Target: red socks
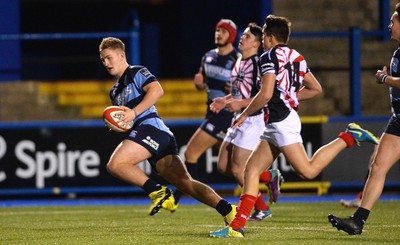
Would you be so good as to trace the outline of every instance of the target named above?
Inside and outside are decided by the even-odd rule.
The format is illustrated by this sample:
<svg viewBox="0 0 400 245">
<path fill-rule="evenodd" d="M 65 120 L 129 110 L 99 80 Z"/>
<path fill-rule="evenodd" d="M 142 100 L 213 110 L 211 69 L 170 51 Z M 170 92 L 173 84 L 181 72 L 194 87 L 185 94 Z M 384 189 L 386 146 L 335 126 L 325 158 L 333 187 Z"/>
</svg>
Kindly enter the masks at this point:
<svg viewBox="0 0 400 245">
<path fill-rule="evenodd" d="M 257 210 L 268 210 L 268 207 L 263 199 L 261 192 L 258 192 L 257 197 L 254 208 Z"/>
<path fill-rule="evenodd" d="M 254 196 L 246 194 L 241 194 L 236 215 L 234 219 L 231 223 L 230 225 L 233 229 L 237 230 L 244 227 L 246 223 L 248 217 L 249 217 L 257 198 Z"/>
<path fill-rule="evenodd" d="M 237 230 L 244 227 L 251 212 L 254 206 L 258 210 L 268 210 L 269 207 L 268 207 L 264 201 L 260 192 L 258 192 L 257 197 L 251 195 L 245 194 L 240 195 L 240 200 L 238 205 L 237 214 L 236 214 L 234 219 L 231 223 L 230 225 L 233 229 Z M 267 170 L 265 170 L 260 176 L 260 182 L 269 183 L 272 177 L 271 173 Z"/>
<path fill-rule="evenodd" d="M 353 133 L 347 132 L 342 132 L 337 136 L 342 139 L 346 142 L 347 146 L 347 148 L 348 148 L 352 147 L 355 142 L 354 138 L 352 134 Z"/>
<path fill-rule="evenodd" d="M 272 174 L 267 170 L 265 170 L 261 173 L 260 178 L 260 182 L 267 183 L 269 183 L 272 177 Z"/>
</svg>

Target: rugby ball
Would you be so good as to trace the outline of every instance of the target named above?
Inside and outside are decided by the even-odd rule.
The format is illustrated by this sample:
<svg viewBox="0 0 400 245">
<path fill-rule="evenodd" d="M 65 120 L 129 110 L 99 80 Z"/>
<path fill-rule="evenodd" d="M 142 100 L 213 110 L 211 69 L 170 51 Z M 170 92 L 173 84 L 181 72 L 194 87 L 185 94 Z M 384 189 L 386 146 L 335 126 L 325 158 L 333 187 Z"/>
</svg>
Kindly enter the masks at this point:
<svg viewBox="0 0 400 245">
<path fill-rule="evenodd" d="M 122 122 L 117 122 L 120 121 L 123 117 L 123 115 L 119 113 L 124 111 L 123 110 L 122 108 L 118 106 L 110 106 L 106 108 L 105 108 L 103 112 L 103 120 L 108 128 L 116 132 L 125 132 L 129 131 L 132 127 L 133 126 L 133 122 L 132 122 L 127 125 L 123 125 Z"/>
</svg>

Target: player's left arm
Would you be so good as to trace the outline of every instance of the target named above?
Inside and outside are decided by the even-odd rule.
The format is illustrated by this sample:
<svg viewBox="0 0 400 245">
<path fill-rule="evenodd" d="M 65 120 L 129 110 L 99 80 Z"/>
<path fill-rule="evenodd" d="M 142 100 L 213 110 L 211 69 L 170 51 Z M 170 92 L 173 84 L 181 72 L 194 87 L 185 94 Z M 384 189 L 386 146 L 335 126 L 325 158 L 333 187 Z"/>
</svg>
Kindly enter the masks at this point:
<svg viewBox="0 0 400 245">
<path fill-rule="evenodd" d="M 312 71 L 310 71 L 305 74 L 303 82 L 303 86 L 300 90 L 298 94 L 298 100 L 301 101 L 307 100 L 316 97 L 314 96 L 320 95 L 323 91 L 322 87 L 318 81 L 311 72 Z"/>
<path fill-rule="evenodd" d="M 231 112 L 235 112 L 241 110 L 243 108 L 247 107 L 250 103 L 254 97 L 252 97 L 248 99 L 233 99 L 227 102 L 226 106 L 229 111 Z"/>
<path fill-rule="evenodd" d="M 230 94 L 227 95 L 223 97 L 220 97 L 214 98 L 212 103 L 211 103 L 209 107 L 211 111 L 218 114 L 221 110 L 223 110 L 229 101 L 232 100 L 232 95 Z"/>
<path fill-rule="evenodd" d="M 233 128 L 238 127 L 240 127 L 248 116 L 254 113 L 258 110 L 264 107 L 271 99 L 273 95 L 275 84 L 276 75 L 273 73 L 267 73 L 263 75 L 262 79 L 262 83 L 261 87 L 259 91 L 256 95 L 251 101 L 245 109 L 235 120 L 235 121 L 232 126 Z"/>
<path fill-rule="evenodd" d="M 144 96 L 142 101 L 136 106 L 136 108 L 138 115 L 145 111 L 155 104 L 164 94 L 164 91 L 160 83 L 156 80 L 144 86 L 143 89 L 145 92 L 145 96 Z"/>
<path fill-rule="evenodd" d="M 387 68 L 385 65 L 382 70 L 378 70 L 376 73 L 375 77 L 376 79 L 376 83 L 381 84 L 386 84 L 390 86 L 395 88 L 400 89 L 400 77 L 389 76 Z"/>
</svg>

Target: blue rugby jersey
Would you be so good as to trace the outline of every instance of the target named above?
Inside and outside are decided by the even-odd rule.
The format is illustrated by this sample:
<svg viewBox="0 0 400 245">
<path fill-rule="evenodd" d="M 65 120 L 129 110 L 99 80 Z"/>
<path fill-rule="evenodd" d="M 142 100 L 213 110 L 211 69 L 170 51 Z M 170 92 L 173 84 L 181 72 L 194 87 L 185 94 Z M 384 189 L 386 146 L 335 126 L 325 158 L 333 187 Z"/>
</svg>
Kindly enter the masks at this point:
<svg viewBox="0 0 400 245">
<path fill-rule="evenodd" d="M 152 82 L 157 81 L 156 77 L 145 67 L 141 66 L 129 66 L 121 77 L 114 85 L 111 89 L 109 95 L 113 105 L 121 106 L 123 105 L 128 107 L 132 109 L 138 105 L 144 98 L 145 94 L 143 87 Z M 134 127 L 145 124 L 153 126 L 172 135 L 172 133 L 170 130 L 159 117 L 155 106 L 153 105 L 145 111 L 139 115 L 134 120 Z"/>
<path fill-rule="evenodd" d="M 207 92 L 208 96 L 208 104 L 212 102 L 212 100 L 218 97 L 223 97 L 228 94 L 224 91 L 225 83 L 230 81 L 231 76 L 234 65 L 239 56 L 239 54 L 235 49 L 227 55 L 222 56 L 217 53 L 217 48 L 209 51 L 202 57 L 201 66 L 203 70 L 203 75 L 208 88 Z"/>
<path fill-rule="evenodd" d="M 394 88 L 390 86 L 389 88 L 391 104 L 391 109 L 394 117 L 400 118 L 400 89 Z M 390 65 L 390 75 L 394 77 L 400 77 L 400 69 L 399 65 L 400 55 L 400 46 L 394 53 L 391 60 Z"/>
</svg>

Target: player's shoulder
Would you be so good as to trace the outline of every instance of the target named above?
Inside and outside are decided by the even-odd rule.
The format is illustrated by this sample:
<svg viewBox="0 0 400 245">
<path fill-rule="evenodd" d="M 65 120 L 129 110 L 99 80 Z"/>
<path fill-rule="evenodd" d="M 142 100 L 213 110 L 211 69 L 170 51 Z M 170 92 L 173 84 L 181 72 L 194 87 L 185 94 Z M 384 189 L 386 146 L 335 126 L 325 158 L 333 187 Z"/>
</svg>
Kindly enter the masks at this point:
<svg viewBox="0 0 400 245">
<path fill-rule="evenodd" d="M 214 56 L 218 55 L 218 49 L 216 48 L 209 50 L 203 55 L 206 56 Z"/>
<path fill-rule="evenodd" d="M 133 66 L 129 66 L 128 68 L 132 75 L 133 76 L 139 75 L 144 77 L 148 77 L 153 76 L 151 72 L 144 66 L 140 65 L 131 65 Z"/>
<path fill-rule="evenodd" d="M 276 49 L 275 48 L 274 46 L 273 48 L 271 48 L 260 55 L 259 59 L 262 61 L 266 60 L 267 59 L 271 59 L 271 54 L 274 54 Z"/>
<path fill-rule="evenodd" d="M 253 62 L 257 62 L 259 60 L 260 56 L 257 54 L 253 54 L 255 55 L 252 55 L 245 60 L 249 60 Z"/>
<path fill-rule="evenodd" d="M 400 46 L 394 51 L 393 56 L 393 57 L 398 58 L 400 58 Z"/>
<path fill-rule="evenodd" d="M 297 57 L 301 56 L 302 58 L 302 54 L 298 51 L 295 49 L 289 47 L 289 46 L 282 44 L 275 46 L 263 53 L 260 57 L 261 59 L 265 59 L 266 56 L 270 58 L 272 57 L 283 56 Z"/>
</svg>

